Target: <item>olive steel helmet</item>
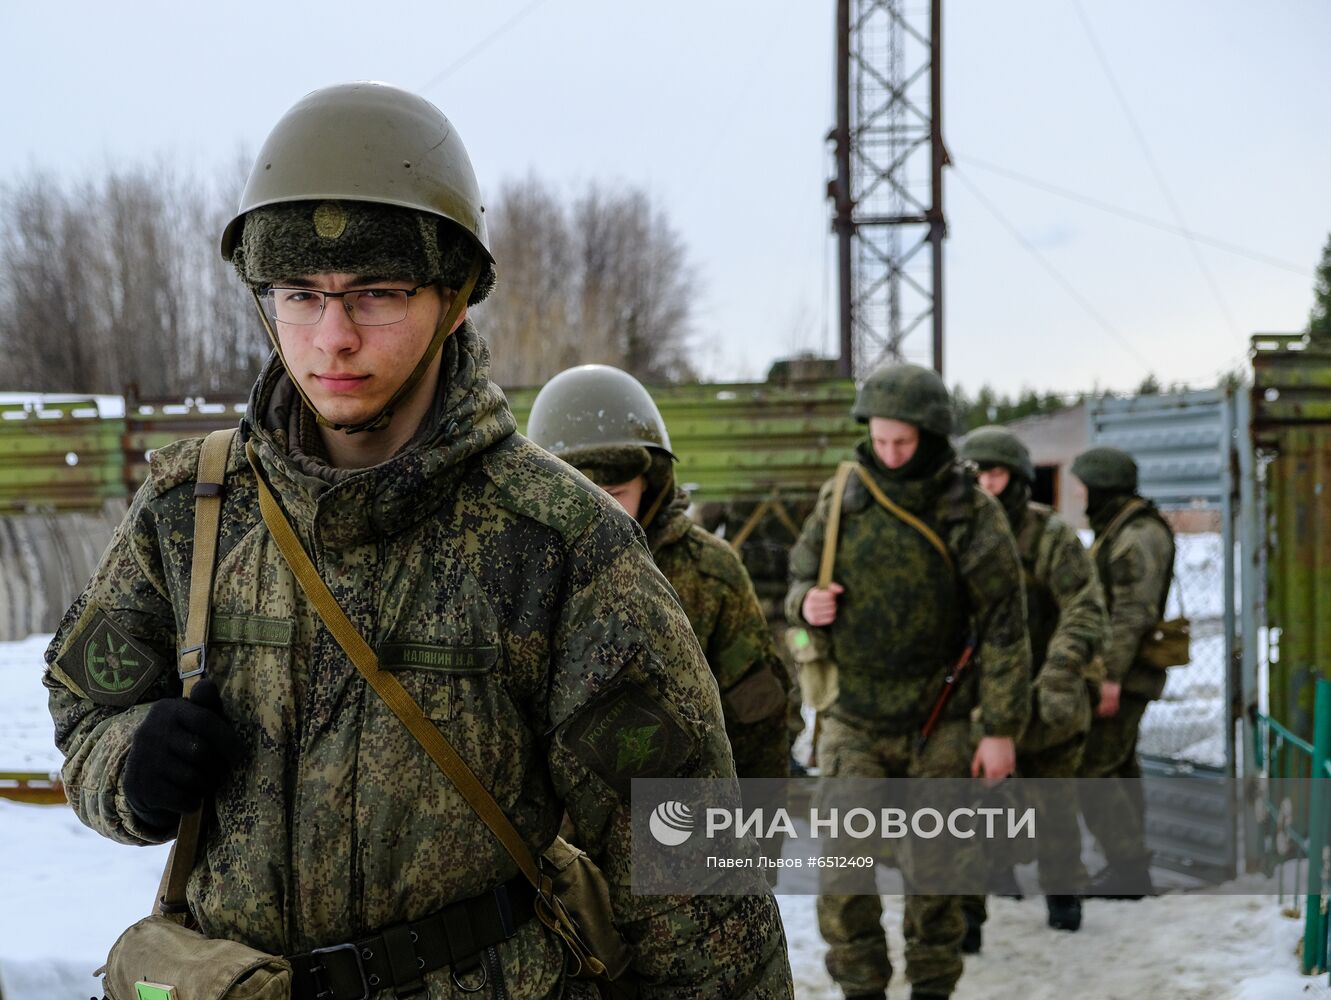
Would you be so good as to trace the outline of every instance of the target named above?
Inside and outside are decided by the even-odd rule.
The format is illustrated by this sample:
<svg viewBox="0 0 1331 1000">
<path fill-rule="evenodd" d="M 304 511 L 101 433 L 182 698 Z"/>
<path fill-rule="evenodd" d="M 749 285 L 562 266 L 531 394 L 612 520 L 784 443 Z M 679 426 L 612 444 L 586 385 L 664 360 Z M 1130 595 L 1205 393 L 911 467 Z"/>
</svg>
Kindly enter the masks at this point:
<svg viewBox="0 0 1331 1000">
<path fill-rule="evenodd" d="M 963 461 L 970 461 L 983 468 L 1001 465 L 1028 482 L 1034 482 L 1035 472 L 1029 451 L 1023 442 L 1009 429 L 996 425 L 988 425 L 969 432 L 963 439 L 958 449 L 958 458 Z"/>
<path fill-rule="evenodd" d="M 222 232 L 221 257 L 231 262 L 238 252 L 247 215 L 255 210 L 297 202 L 361 202 L 410 210 L 438 217 L 472 245 L 474 258 L 467 275 L 413 371 L 376 415 L 356 425 L 337 424 L 326 420 L 293 377 L 292 382 L 319 423 L 349 433 L 380 429 L 388 425 L 396 406 L 420 383 L 486 271 L 491 279 L 493 264 L 478 186 L 465 146 L 447 118 L 428 100 L 378 81 L 332 85 L 307 94 L 281 118 L 266 140 L 253 167 L 235 215 Z M 286 363 L 277 334 L 252 287 L 263 325 L 278 355 Z"/>
<path fill-rule="evenodd" d="M 1114 447 L 1102 446 L 1086 451 L 1076 457 L 1071 467 L 1071 472 L 1088 487 L 1119 493 L 1135 492 L 1138 485 L 1138 468 L 1136 462 L 1127 452 Z"/>
<path fill-rule="evenodd" d="M 564 370 L 549 380 L 533 401 L 527 425 L 527 436 L 541 447 L 561 457 L 575 456 L 579 452 L 627 447 L 642 447 L 674 458 L 665 423 L 656 404 L 644 386 L 629 373 L 608 365 L 587 364 Z"/>
<path fill-rule="evenodd" d="M 869 374 L 859 389 L 851 413 L 862 424 L 874 417 L 901 420 L 945 438 L 952 434 L 954 422 L 951 397 L 940 376 L 931 369 L 914 365 L 893 363 L 878 367 Z"/>
<path fill-rule="evenodd" d="M 487 261 L 492 261 L 478 183 L 463 142 L 447 118 L 432 103 L 412 93 L 384 83 L 363 81 L 325 87 L 307 94 L 282 117 L 264 142 L 244 189 L 237 213 L 222 232 L 221 255 L 229 262 L 238 244 L 245 215 L 256 208 L 294 201 L 361 201 L 402 207 L 438 215 L 468 233 Z"/>
</svg>

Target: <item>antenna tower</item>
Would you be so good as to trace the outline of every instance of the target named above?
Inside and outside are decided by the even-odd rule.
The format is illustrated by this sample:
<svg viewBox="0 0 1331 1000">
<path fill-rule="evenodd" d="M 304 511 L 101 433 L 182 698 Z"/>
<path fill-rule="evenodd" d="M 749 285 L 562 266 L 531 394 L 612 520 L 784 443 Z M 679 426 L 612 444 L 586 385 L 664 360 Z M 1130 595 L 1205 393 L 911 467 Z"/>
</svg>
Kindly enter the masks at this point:
<svg viewBox="0 0 1331 1000">
<path fill-rule="evenodd" d="M 838 251 L 841 375 L 861 377 L 884 360 L 906 360 L 905 340 L 927 323 L 932 333 L 932 366 L 943 373 L 943 240 L 947 230 L 943 210 L 942 168 L 948 161 L 941 134 L 941 0 L 837 0 L 837 122 L 829 138 L 834 147 L 835 175 L 829 186 Z"/>
</svg>

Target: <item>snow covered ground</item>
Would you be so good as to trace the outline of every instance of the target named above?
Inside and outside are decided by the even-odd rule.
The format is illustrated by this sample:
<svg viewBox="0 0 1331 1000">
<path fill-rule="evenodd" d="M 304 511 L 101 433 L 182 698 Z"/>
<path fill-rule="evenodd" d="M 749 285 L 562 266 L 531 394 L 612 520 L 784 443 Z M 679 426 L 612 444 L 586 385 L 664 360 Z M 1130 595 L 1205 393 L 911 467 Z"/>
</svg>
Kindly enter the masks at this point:
<svg viewBox="0 0 1331 1000">
<path fill-rule="evenodd" d="M 1298 975 L 1297 946 L 1303 922 L 1282 916 L 1280 904 L 1271 896 L 1177 894 L 1131 903 L 1088 902 L 1083 930 L 1073 936 L 1046 928 L 1043 900 L 993 900 L 982 953 L 968 960 L 956 1000 L 1290 1000 L 1294 998 L 1331 998 L 1326 976 L 1308 978 Z M 109 842 L 83 827 L 66 807 L 21 805 L 0 799 L 0 991 L 7 1000 L 88 1000 L 98 987 L 91 975 L 118 933 L 148 910 L 165 857 L 164 848 L 137 849 Z M 40 676 L 46 636 L 0 645 L 0 769 L 55 770 L 61 761 L 52 744 Z M 839 994 L 825 974 L 812 896 L 786 896 L 781 901 L 799 1000 L 837 1000 Z M 884 897 L 891 952 L 899 964 L 903 952 L 900 897 Z M 905 1000 L 908 990 L 904 983 L 893 981 L 890 1000 Z"/>
</svg>

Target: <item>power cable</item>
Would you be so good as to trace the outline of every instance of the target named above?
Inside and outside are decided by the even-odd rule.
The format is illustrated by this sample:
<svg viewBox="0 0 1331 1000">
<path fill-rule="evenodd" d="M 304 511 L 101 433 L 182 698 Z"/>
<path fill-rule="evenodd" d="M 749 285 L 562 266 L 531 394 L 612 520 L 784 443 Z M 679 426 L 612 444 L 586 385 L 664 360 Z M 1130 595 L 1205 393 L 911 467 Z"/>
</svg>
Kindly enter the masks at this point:
<svg viewBox="0 0 1331 1000">
<path fill-rule="evenodd" d="M 1200 242 L 1215 248 L 1308 278 L 1316 276 L 1307 268 L 1279 258 L 1253 251 L 1245 247 L 1179 227 L 1113 204 L 965 154 L 959 154 L 950 150 L 952 159 L 1043 191 L 1152 228 Z"/>
<path fill-rule="evenodd" d="M 1148 164 L 1178 226 L 1186 232 L 1188 228 L 1163 174 L 1150 150 L 1149 146 L 1112 71 L 1105 53 L 1093 29 L 1082 8 L 1080 0 L 1073 0 L 1073 7 L 1079 18 L 1111 88 L 1127 120 L 1142 153 Z M 1195 261 L 1202 272 L 1232 333 L 1238 335 L 1237 326 L 1212 273 L 1202 257 L 1196 244 L 1189 236 L 1188 244 Z"/>
<path fill-rule="evenodd" d="M 1116 341 L 1138 360 L 1149 373 L 1153 364 L 1129 341 L 1117 330 L 1106 321 L 1094 307 L 1048 260 L 999 210 L 975 185 L 964 172 L 954 166 L 951 175 L 961 181 L 977 199 L 1000 223 L 1041 265 L 1054 279 L 1112 339 Z"/>
<path fill-rule="evenodd" d="M 549 0 L 532 0 L 528 4 L 504 22 L 488 35 L 473 46 L 457 59 L 441 70 L 426 83 L 418 88 L 417 92 L 424 93 L 429 91 L 489 46 L 496 40 Z"/>
</svg>

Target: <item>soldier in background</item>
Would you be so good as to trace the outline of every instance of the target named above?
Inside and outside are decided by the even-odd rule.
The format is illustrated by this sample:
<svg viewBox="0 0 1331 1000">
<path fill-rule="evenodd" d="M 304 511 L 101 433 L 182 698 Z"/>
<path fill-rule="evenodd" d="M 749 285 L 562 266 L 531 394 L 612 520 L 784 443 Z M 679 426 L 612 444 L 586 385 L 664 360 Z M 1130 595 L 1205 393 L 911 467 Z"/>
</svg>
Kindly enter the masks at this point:
<svg viewBox="0 0 1331 1000">
<path fill-rule="evenodd" d="M 611 366 L 591 364 L 571 368 L 554 376 L 534 399 L 526 430 L 532 441 L 568 462 L 617 501 L 642 527 L 654 561 L 677 593 L 718 685 L 738 778 L 781 778 L 789 775 L 790 745 L 786 716 L 791 677 L 779 656 L 746 570 L 732 547 L 688 518 L 689 495 L 677 486 L 668 431 L 653 398 L 632 375 Z"/>
<path fill-rule="evenodd" d="M 873 371 L 861 387 L 851 412 L 869 431 L 855 458 L 876 489 L 927 527 L 944 549 L 881 503 L 858 476 L 850 476 L 842 501 L 833 582 L 824 590 L 816 583 L 834 490 L 826 483 L 791 555 L 787 614 L 792 623 L 824 631 L 838 672 L 838 697 L 823 714 L 817 753 L 823 776 L 863 778 L 1006 778 L 1015 767 L 1015 742 L 1027 723 L 1031 703 L 1030 662 L 1019 558 L 1001 506 L 977 487 L 957 461 L 948 438 L 954 423 L 950 396 L 936 372 L 912 365 L 888 365 Z M 877 895 L 824 894 L 818 898 L 819 929 L 829 946 L 826 968 L 848 998 L 883 999 L 892 973 Z M 908 894 L 905 901 L 906 973 L 914 1000 L 951 996 L 962 970 L 963 915 L 960 896 Z M 974 658 L 923 748 L 918 743 L 923 725 L 967 643 L 974 643 Z M 927 881 L 930 869 L 950 870 L 959 862 L 924 843 L 902 858 L 906 880 Z M 972 713 L 983 718 L 977 746 L 972 736 Z"/>
<path fill-rule="evenodd" d="M 569 977 L 565 945 L 535 914 L 534 893 L 508 851 L 349 661 L 276 547 L 257 503 L 262 476 L 342 611 L 495 799 L 533 855 L 546 850 L 566 813 L 608 880 L 610 902 L 645 997 L 789 998 L 793 991 L 780 917 L 772 896 L 636 896 L 630 887 L 630 790 L 633 777 L 734 777 L 716 688 L 686 617 L 640 543 L 640 532 L 606 496 L 519 435 L 503 393 L 489 378 L 489 350 L 465 314 L 496 281 L 476 179 L 457 131 L 429 101 L 384 84 L 354 83 L 311 92 L 285 115 L 264 144 L 221 249 L 254 297 L 275 350 L 259 377 L 227 462 L 205 679 L 184 699 L 176 668 L 189 596 L 199 440 L 180 442 L 153 453 L 150 473 L 87 588 L 66 614 L 48 650 L 45 680 L 72 807 L 85 824 L 124 844 L 159 844 L 175 837 L 180 819 L 208 802 L 204 836 L 187 888 L 191 915 L 202 933 L 291 959 L 296 997 L 483 996 L 591 1000 L 597 987 Z M 127 675 L 106 684 L 92 651 L 114 641 Z"/>
<path fill-rule="evenodd" d="M 1031 644 L 1034 692 L 1031 721 L 1017 745 L 1017 774 L 1024 779 L 1071 779 L 1077 776 L 1092 718 L 1091 690 L 1088 684 L 1092 663 L 1102 647 L 1108 623 L 1099 579 L 1075 531 L 1046 506 L 1030 500 L 1035 471 L 1027 447 L 1007 428 L 992 425 L 971 431 L 958 446 L 959 459 L 977 466 L 979 486 L 1001 503 L 1016 539 L 1024 575 L 1027 621 Z M 1088 875 L 1081 859 L 1081 840 L 1076 801 L 1053 794 L 1039 801 L 1041 832 L 1037 843 L 1041 886 L 1064 888 L 1062 893 L 1047 895 L 1048 924 L 1057 929 L 1076 932 L 1082 923 L 1079 897 L 1066 893 L 1067 887 L 1085 884 Z M 984 896 L 966 897 L 967 937 L 962 950 L 978 952 L 985 915 Z M 1006 881 L 1016 886 L 1008 866 Z"/>
<path fill-rule="evenodd" d="M 1104 591 L 1109 617 L 1109 633 L 1103 653 L 1105 676 L 1080 772 L 1082 778 L 1117 779 L 1082 784 L 1081 812 L 1106 857 L 1107 866 L 1093 878 L 1086 895 L 1134 899 L 1154 891 L 1144 833 L 1145 806 L 1137 748 L 1140 725 L 1148 704 L 1162 695 L 1166 681 L 1165 672 L 1144 662 L 1139 655 L 1144 638 L 1161 621 L 1173 576 L 1175 549 L 1174 534 L 1154 505 L 1137 494 L 1138 468 L 1131 456 L 1116 447 L 1096 447 L 1078 456 L 1070 469 L 1087 490 L 1086 512 L 1096 537 L 1091 553 Z"/>
</svg>

